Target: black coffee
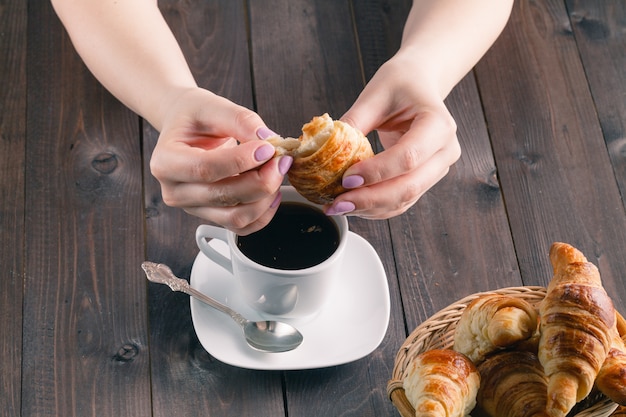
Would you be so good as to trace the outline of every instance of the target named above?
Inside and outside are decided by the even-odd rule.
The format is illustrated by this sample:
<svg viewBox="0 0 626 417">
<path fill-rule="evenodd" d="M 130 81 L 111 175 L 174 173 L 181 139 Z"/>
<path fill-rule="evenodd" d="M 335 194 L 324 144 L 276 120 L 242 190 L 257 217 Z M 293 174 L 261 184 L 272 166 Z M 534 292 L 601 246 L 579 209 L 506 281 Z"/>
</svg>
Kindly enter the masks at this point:
<svg viewBox="0 0 626 417">
<path fill-rule="evenodd" d="M 335 223 L 320 210 L 305 204 L 289 202 L 280 205 L 272 221 L 264 228 L 250 235 L 237 237 L 237 246 L 248 258 L 262 265 L 277 269 L 288 270 L 302 269 L 319 264 L 331 256 L 339 245 L 339 232 Z"/>
</svg>

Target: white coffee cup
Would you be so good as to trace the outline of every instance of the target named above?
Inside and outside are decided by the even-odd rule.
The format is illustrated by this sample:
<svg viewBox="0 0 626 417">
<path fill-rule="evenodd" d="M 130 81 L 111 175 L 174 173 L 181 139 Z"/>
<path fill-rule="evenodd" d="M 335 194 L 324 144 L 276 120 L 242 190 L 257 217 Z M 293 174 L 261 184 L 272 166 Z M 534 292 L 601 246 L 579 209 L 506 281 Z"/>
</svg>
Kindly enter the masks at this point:
<svg viewBox="0 0 626 417">
<path fill-rule="evenodd" d="M 233 232 L 220 227 L 208 225 L 200 225 L 196 231 L 196 242 L 203 254 L 231 273 L 237 282 L 243 298 L 251 307 L 265 316 L 288 318 L 307 318 L 319 313 L 328 300 L 334 284 L 339 277 L 339 273 L 348 235 L 348 220 L 343 216 L 329 216 L 337 229 L 339 238 L 338 244 L 331 256 L 316 265 L 299 269 L 279 269 L 266 266 L 252 260 L 241 251 L 237 243 L 238 236 Z M 297 202 L 321 209 L 321 206 L 311 203 L 299 194 L 290 186 L 281 186 L 282 199 L 281 203 Z M 224 256 L 211 245 L 207 239 L 218 239 L 227 243 L 231 257 Z M 305 251 L 311 248 L 301 248 Z"/>
</svg>

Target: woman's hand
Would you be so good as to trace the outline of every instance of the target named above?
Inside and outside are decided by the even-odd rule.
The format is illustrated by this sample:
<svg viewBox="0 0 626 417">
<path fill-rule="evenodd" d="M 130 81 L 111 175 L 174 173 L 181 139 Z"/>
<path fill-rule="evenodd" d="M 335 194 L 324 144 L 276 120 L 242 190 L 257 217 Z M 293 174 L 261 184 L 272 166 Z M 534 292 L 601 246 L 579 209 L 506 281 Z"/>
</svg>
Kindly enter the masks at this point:
<svg viewBox="0 0 626 417">
<path fill-rule="evenodd" d="M 274 146 L 261 140 L 273 135 L 257 114 L 228 100 L 203 89 L 196 88 L 183 91 L 165 112 L 159 139 L 151 158 L 150 165 L 152 173 L 160 183 L 165 204 L 182 208 L 189 213 L 222 226 L 242 236 L 263 228 L 272 218 L 280 201 L 279 187 L 291 163 L 291 157 L 274 158 Z"/>
<path fill-rule="evenodd" d="M 414 68 L 414 61 L 396 56 L 382 66 L 369 83 L 352 107 L 341 119 L 366 133 L 376 129 L 385 150 L 372 158 L 358 163 L 347 170 L 343 178 L 343 186 L 351 190 L 339 196 L 326 210 L 327 214 L 348 214 L 373 219 L 383 219 L 399 215 L 415 204 L 420 197 L 447 174 L 449 167 L 459 159 L 461 152 L 456 133 L 456 125 L 438 92 L 427 82 L 415 82 L 419 77 L 420 68 Z"/>
<path fill-rule="evenodd" d="M 348 169 L 343 177 L 344 187 L 352 189 L 338 197 L 328 209 L 326 213 L 349 213 L 367 218 L 387 218 L 403 213 L 448 172 L 449 168 L 460 156 L 460 148 L 456 134 L 456 125 L 444 103 L 445 98 L 456 84 L 467 74 L 490 47 L 502 31 L 511 12 L 513 0 L 414 0 L 403 31 L 401 46 L 397 54 L 379 69 L 352 107 L 342 119 L 365 133 L 377 129 L 385 150 L 371 159 L 359 163 Z"/>
</svg>

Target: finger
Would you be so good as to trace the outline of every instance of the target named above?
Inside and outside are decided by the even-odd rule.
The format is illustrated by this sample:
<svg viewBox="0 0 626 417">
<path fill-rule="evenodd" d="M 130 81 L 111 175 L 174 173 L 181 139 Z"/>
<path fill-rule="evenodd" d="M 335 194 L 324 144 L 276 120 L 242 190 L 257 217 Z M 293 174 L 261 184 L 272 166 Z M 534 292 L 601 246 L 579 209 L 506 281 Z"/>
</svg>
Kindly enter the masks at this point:
<svg viewBox="0 0 626 417">
<path fill-rule="evenodd" d="M 275 151 L 274 146 L 259 140 L 232 147 L 217 148 L 208 150 L 190 146 L 186 143 L 180 142 L 166 145 L 162 148 L 157 144 L 150 163 L 150 168 L 153 175 L 161 181 L 185 183 L 212 183 L 256 168 L 273 157 Z"/>
<path fill-rule="evenodd" d="M 238 105 L 223 97 L 219 96 L 215 96 L 216 103 L 211 106 L 203 106 L 199 116 L 199 120 L 207 121 L 206 126 L 206 133 L 212 136 L 219 137 L 233 137 L 242 143 L 260 139 L 266 139 L 276 134 L 265 126 L 265 124 L 258 114 L 242 106 Z"/>
<path fill-rule="evenodd" d="M 448 174 L 450 168 L 447 168 L 439 172 L 439 174 L 431 178 L 433 184 L 424 186 L 413 198 L 405 200 L 400 200 L 399 204 L 388 208 L 378 206 L 374 206 L 372 209 L 355 211 L 352 215 L 367 219 L 378 220 L 383 219 L 387 219 L 401 215 L 407 211 L 417 203 L 424 195 L 431 188 Z"/>
<path fill-rule="evenodd" d="M 281 196 L 280 191 L 276 193 L 256 202 L 232 207 L 195 207 L 184 209 L 187 213 L 215 223 L 239 235 L 244 236 L 259 230 L 266 226 L 274 216 L 279 205 Z"/>
<path fill-rule="evenodd" d="M 379 127 L 382 123 L 385 116 L 392 113 L 391 104 L 393 101 L 392 90 L 388 88 L 376 88 L 376 80 L 371 80 L 352 106 L 340 119 L 342 121 L 359 130 L 366 135 Z"/>
<path fill-rule="evenodd" d="M 327 210 L 327 214 L 333 214 L 333 207 L 343 208 L 353 206 L 354 210 L 346 214 L 372 219 L 383 219 L 392 217 L 402 214 L 416 203 L 422 196 L 448 173 L 450 165 L 455 161 L 456 153 L 455 149 L 447 149 L 437 153 L 425 164 L 417 170 L 384 182 L 349 191 L 340 195 Z"/>
<path fill-rule="evenodd" d="M 378 112 L 357 111 L 352 109 L 349 111 L 340 118 L 341 121 L 353 127 L 365 135 L 367 135 L 377 127 L 381 124 L 378 119 Z"/>
<path fill-rule="evenodd" d="M 371 185 L 390 180 L 418 169 L 432 158 L 434 154 L 448 147 L 458 147 L 458 142 L 456 138 L 456 125 L 452 119 L 433 113 L 428 112 L 421 115 L 413 121 L 411 128 L 394 144 L 372 158 L 360 162 L 352 166 L 345 172 L 344 177 L 358 176 L 363 178 L 363 185 Z"/>
<path fill-rule="evenodd" d="M 177 207 L 228 207 L 255 202 L 268 196 L 276 193 L 284 178 L 284 169 L 281 159 L 289 157 L 283 157 L 272 159 L 258 169 L 253 170 L 209 184 L 203 183 L 179 183 L 163 188 L 162 193 L 165 204 Z"/>
</svg>

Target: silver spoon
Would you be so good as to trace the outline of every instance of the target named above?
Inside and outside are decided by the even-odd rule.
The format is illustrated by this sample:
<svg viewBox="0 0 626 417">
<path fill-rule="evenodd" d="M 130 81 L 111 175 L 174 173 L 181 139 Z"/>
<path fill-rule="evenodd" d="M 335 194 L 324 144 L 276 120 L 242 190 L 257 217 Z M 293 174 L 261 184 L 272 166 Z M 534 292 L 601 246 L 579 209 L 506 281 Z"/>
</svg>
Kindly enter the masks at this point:
<svg viewBox="0 0 626 417">
<path fill-rule="evenodd" d="M 286 352 L 296 348 L 303 342 L 303 336 L 297 329 L 285 323 L 276 321 L 252 321 L 248 320 L 238 313 L 230 308 L 209 297 L 190 286 L 186 280 L 176 277 L 168 266 L 146 261 L 141 265 L 148 279 L 153 282 L 167 285 L 174 291 L 179 291 L 187 294 L 228 315 L 242 327 L 246 341 L 252 347 L 263 352 Z"/>
</svg>

